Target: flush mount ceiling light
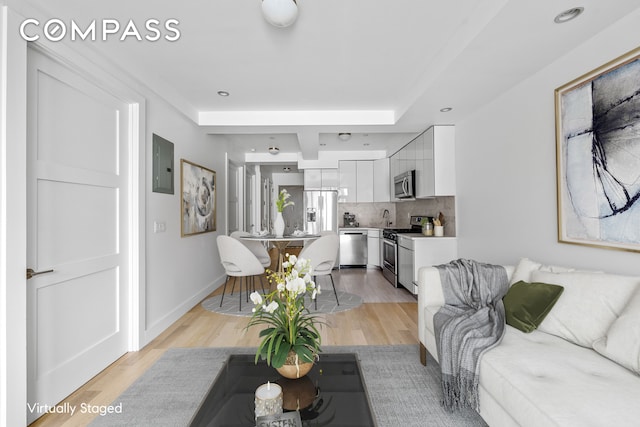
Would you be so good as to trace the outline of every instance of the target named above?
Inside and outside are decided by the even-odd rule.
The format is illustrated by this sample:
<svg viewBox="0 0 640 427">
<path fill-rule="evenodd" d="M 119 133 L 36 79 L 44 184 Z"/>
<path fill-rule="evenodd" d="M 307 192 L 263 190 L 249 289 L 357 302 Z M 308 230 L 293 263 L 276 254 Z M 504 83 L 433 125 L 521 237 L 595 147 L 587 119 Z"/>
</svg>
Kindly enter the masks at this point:
<svg viewBox="0 0 640 427">
<path fill-rule="evenodd" d="M 562 12 L 559 14 L 554 18 L 554 22 L 559 24 L 568 22 L 568 21 L 572 20 L 577 17 L 581 14 L 583 13 L 584 9 L 583 7 L 575 7 Z"/>
<path fill-rule="evenodd" d="M 279 148 L 275 146 L 272 146 L 268 148 L 269 153 L 273 155 L 277 155 L 279 152 Z"/>
<path fill-rule="evenodd" d="M 276 27 L 287 27 L 294 23 L 297 18 L 298 10 L 296 0 L 262 0 L 262 10 L 265 20 Z"/>
<path fill-rule="evenodd" d="M 339 133 L 338 136 L 339 139 L 343 141 L 346 141 L 350 139 L 351 137 L 351 133 Z"/>
<path fill-rule="evenodd" d="M 226 91 L 221 90 L 217 92 L 218 95 L 222 97 L 227 97 L 231 94 L 230 93 Z"/>
<path fill-rule="evenodd" d="M 440 109 L 440 112 L 448 112 L 452 111 L 453 108 L 451 107 L 445 107 Z"/>
</svg>

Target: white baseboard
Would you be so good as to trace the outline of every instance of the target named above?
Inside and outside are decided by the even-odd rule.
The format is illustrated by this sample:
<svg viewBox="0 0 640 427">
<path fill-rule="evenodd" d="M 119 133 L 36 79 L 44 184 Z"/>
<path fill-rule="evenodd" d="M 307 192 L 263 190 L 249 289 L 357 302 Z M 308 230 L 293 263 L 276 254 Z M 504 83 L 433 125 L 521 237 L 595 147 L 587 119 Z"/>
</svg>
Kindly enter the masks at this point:
<svg viewBox="0 0 640 427">
<path fill-rule="evenodd" d="M 181 317 L 208 295 L 224 283 L 226 276 L 221 276 L 212 282 L 205 288 L 184 302 L 179 305 L 174 309 L 145 329 L 141 338 L 141 349 L 145 346 L 168 328 Z"/>
</svg>

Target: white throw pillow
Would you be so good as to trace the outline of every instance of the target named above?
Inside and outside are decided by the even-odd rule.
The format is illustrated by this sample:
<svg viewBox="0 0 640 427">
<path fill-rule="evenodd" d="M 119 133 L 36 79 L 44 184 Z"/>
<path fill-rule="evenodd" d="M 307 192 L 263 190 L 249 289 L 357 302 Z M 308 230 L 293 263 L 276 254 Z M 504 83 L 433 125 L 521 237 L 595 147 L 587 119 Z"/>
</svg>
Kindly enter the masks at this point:
<svg viewBox="0 0 640 427">
<path fill-rule="evenodd" d="M 526 258 L 522 258 L 516 267 L 510 281 L 510 286 L 520 281 L 531 283 L 532 281 L 531 276 L 534 271 L 543 271 L 556 273 L 573 272 L 577 270 L 565 267 L 549 265 L 544 265 Z"/>
<path fill-rule="evenodd" d="M 535 271 L 539 270 L 542 264 L 532 261 L 527 258 L 522 258 L 517 265 L 511 277 L 510 286 L 520 281 L 531 283 L 531 274 Z"/>
<path fill-rule="evenodd" d="M 537 330 L 558 336 L 578 345 L 591 348 L 595 341 L 605 336 L 607 331 L 620 314 L 640 282 L 640 278 L 636 277 L 597 273 L 553 273 L 535 270 L 532 274 L 532 281 L 560 285 L 564 287 L 564 292 Z"/>
<path fill-rule="evenodd" d="M 639 374 L 640 374 L 640 288 L 636 290 L 631 299 L 627 304 L 618 318 L 611 326 L 607 332 L 606 336 L 594 342 L 593 347 L 597 352 L 623 366 Z"/>
</svg>

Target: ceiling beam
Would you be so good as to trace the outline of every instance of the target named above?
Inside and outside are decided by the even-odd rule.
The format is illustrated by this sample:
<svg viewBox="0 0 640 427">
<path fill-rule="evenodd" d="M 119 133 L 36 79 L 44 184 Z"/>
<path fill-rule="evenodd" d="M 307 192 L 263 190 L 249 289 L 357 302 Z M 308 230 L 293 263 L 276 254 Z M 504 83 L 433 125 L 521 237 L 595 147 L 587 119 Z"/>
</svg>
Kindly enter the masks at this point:
<svg viewBox="0 0 640 427">
<path fill-rule="evenodd" d="M 202 126 L 333 126 L 350 125 L 354 126 L 371 125 L 394 125 L 396 121 L 395 111 L 391 110 L 328 110 L 324 111 L 200 111 L 198 124 Z"/>
<path fill-rule="evenodd" d="M 304 130 L 297 133 L 301 153 L 303 159 L 308 160 L 318 160 L 319 142 L 319 133 L 316 131 Z"/>
</svg>

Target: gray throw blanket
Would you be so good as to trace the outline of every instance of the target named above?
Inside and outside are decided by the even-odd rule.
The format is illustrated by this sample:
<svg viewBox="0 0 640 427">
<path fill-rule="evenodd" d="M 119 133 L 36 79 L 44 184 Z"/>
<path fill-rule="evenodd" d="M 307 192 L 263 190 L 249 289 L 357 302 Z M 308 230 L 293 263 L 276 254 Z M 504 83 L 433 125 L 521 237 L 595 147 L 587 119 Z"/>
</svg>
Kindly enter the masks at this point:
<svg viewBox="0 0 640 427">
<path fill-rule="evenodd" d="M 434 325 L 437 348 L 442 375 L 443 405 L 449 411 L 466 406 L 479 410 L 478 392 L 479 362 L 482 353 L 501 342 L 505 328 L 505 313 L 502 298 L 508 290 L 508 277 L 504 267 L 476 262 L 469 260 L 459 259 L 447 264 L 436 266 L 440 274 L 444 296 L 445 304 L 434 316 Z"/>
</svg>

